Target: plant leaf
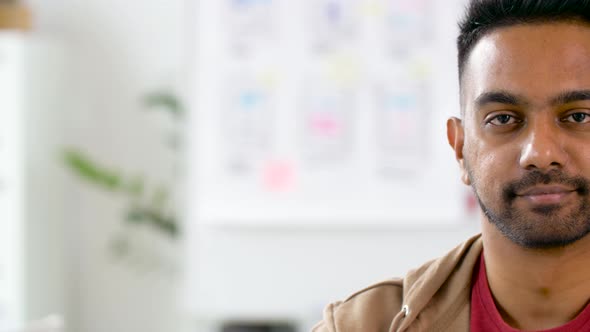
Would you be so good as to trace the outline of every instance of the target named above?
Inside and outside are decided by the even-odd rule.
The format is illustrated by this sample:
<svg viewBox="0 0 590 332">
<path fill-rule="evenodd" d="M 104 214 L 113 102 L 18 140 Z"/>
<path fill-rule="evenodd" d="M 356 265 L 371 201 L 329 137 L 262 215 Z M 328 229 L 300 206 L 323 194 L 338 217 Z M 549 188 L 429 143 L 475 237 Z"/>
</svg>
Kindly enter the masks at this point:
<svg viewBox="0 0 590 332">
<path fill-rule="evenodd" d="M 168 111 L 174 116 L 181 118 L 184 114 L 184 107 L 177 96 L 172 93 L 168 92 L 154 92 L 147 95 L 144 99 L 144 104 L 151 109 L 154 108 L 160 108 L 164 109 Z"/>
<path fill-rule="evenodd" d="M 63 154 L 63 159 L 66 165 L 79 176 L 91 183 L 98 185 L 105 189 L 115 191 L 121 188 L 121 177 L 117 172 L 104 168 L 96 163 L 79 151 L 74 149 L 66 149 Z"/>
</svg>

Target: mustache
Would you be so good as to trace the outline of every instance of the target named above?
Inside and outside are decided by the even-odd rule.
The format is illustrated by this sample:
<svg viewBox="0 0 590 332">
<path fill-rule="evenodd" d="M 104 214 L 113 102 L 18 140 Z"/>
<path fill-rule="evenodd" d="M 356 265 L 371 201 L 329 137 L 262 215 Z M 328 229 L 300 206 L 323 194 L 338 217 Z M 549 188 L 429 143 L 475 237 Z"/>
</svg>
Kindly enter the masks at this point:
<svg viewBox="0 0 590 332">
<path fill-rule="evenodd" d="M 503 188 L 503 196 L 505 200 L 509 202 L 516 198 L 518 192 L 521 192 L 533 186 L 545 184 L 545 185 L 552 184 L 564 185 L 575 189 L 578 194 L 583 195 L 588 195 L 590 191 L 590 181 L 584 177 L 578 176 L 571 177 L 559 170 L 552 170 L 548 172 L 544 172 L 537 170 L 533 170 L 526 174 L 521 179 L 510 182 Z"/>
</svg>

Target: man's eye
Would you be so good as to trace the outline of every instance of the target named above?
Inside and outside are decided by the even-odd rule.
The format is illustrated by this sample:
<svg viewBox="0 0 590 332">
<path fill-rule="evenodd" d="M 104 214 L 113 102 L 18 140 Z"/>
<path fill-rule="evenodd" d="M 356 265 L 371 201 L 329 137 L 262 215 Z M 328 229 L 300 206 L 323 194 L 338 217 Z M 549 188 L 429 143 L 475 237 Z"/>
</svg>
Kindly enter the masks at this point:
<svg viewBox="0 0 590 332">
<path fill-rule="evenodd" d="M 578 112 L 579 113 L 574 113 L 569 115 L 562 120 L 565 122 L 583 123 L 587 123 L 590 122 L 590 114 Z"/>
<path fill-rule="evenodd" d="M 514 116 L 506 114 L 502 114 L 495 116 L 487 122 L 490 124 L 499 126 L 502 125 L 507 125 L 517 123 L 518 121 Z"/>
</svg>

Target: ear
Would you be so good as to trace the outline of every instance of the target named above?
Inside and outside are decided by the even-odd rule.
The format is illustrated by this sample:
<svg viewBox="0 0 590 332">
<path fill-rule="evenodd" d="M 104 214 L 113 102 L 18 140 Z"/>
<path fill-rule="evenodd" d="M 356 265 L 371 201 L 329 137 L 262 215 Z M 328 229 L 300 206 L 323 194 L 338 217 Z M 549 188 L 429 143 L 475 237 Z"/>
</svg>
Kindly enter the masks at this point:
<svg viewBox="0 0 590 332">
<path fill-rule="evenodd" d="M 447 137 L 449 145 L 452 147 L 455 153 L 455 157 L 459 164 L 461 171 L 461 180 L 467 185 L 471 184 L 465 162 L 463 153 L 464 145 L 464 130 L 461 119 L 454 117 L 452 117 L 447 120 Z"/>
</svg>

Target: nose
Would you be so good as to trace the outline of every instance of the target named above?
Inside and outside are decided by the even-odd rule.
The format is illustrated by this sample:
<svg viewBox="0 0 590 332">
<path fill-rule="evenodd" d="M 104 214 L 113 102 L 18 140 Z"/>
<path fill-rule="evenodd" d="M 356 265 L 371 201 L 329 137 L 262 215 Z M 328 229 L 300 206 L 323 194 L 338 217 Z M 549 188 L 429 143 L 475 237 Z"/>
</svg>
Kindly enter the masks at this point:
<svg viewBox="0 0 590 332">
<path fill-rule="evenodd" d="M 542 122 L 538 121 L 535 123 L 529 123 L 529 129 L 527 132 L 527 136 L 524 142 L 519 162 L 521 167 L 528 170 L 536 169 L 543 170 L 547 170 L 551 168 L 561 168 L 565 166 L 568 160 L 568 156 L 563 146 L 559 125 L 552 121 L 548 121 Z"/>
</svg>

